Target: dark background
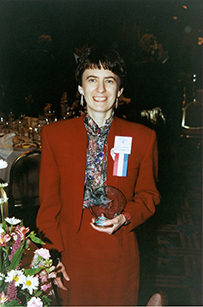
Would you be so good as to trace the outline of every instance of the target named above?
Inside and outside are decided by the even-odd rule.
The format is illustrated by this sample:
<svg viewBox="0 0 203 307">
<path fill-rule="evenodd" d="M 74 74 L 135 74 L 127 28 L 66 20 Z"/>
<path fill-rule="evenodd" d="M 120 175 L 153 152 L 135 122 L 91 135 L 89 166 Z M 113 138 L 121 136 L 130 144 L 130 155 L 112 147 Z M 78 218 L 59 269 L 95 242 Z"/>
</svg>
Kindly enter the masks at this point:
<svg viewBox="0 0 203 307">
<path fill-rule="evenodd" d="M 182 80 L 180 91 L 180 111 L 182 106 L 182 95 L 184 86 L 188 88 L 186 92 L 189 98 L 187 102 L 191 101 L 193 87 L 192 75 L 197 74 L 196 85 L 198 89 L 202 88 L 202 15 L 202 0 L 53 0 L 13 0 L 0 0 L 0 84 L 3 85 L 4 99 L 0 100 L 0 112 L 3 107 L 9 112 L 11 106 L 19 107 L 25 99 L 26 94 L 26 82 L 29 75 L 29 70 L 23 76 L 24 55 L 28 56 L 35 49 L 37 38 L 43 34 L 49 34 L 53 40 L 53 53 L 61 68 L 66 65 L 67 54 L 77 42 L 102 43 L 112 45 L 120 50 L 127 60 L 131 57 L 132 53 L 137 51 L 140 38 L 146 33 L 153 33 L 160 41 L 165 40 L 169 42 L 171 55 L 178 63 Z M 165 137 L 165 130 L 163 129 L 164 142 L 160 141 L 161 153 L 159 188 L 162 198 L 162 204 L 154 221 L 140 232 L 141 268 L 141 303 L 145 306 L 148 297 L 155 286 L 164 290 L 168 293 L 169 305 L 198 305 L 202 298 L 201 291 L 201 269 L 197 264 L 201 265 L 201 260 L 200 250 L 197 243 L 193 242 L 195 248 L 186 249 L 184 244 L 192 245 L 191 237 L 198 242 L 196 236 L 200 236 L 202 223 L 200 209 L 202 205 L 201 184 L 202 175 L 201 170 L 202 151 L 189 139 L 183 140 Z M 156 230 L 160 223 L 159 232 L 159 242 L 157 243 Z M 158 277 L 158 284 L 154 282 L 154 270 Z M 155 263 L 158 256 L 160 260 L 158 270 Z M 175 241 L 179 235 L 177 229 L 181 229 L 180 240 Z M 185 242 L 180 247 L 179 241 L 183 240 L 187 237 Z M 183 146 L 185 140 L 190 142 Z M 189 223 L 185 222 L 186 216 Z M 186 235 L 188 230 L 190 235 Z"/>
<path fill-rule="evenodd" d="M 16 53 L 20 51 L 23 52 L 28 52 L 34 48 L 37 38 L 42 34 L 47 34 L 51 36 L 53 40 L 53 53 L 61 66 L 66 58 L 66 54 L 78 41 L 88 41 L 90 45 L 98 42 L 109 44 L 122 51 L 124 58 L 128 58 L 138 47 L 138 43 L 143 34 L 148 33 L 152 33 L 160 40 L 166 40 L 170 43 L 172 55 L 177 58 L 180 65 L 181 72 L 187 74 L 189 79 L 195 72 L 197 76 L 198 87 L 201 88 L 201 84 L 202 66 L 201 62 L 202 52 L 202 44 L 198 46 L 198 41 L 202 36 L 202 0 L 196 0 L 95 0 L 46 0 L 41 1 L 37 0 L 0 0 L 0 71 L 1 69 L 0 81 L 8 90 L 12 74 L 12 84 L 17 79 L 21 69 L 20 62 L 16 61 Z"/>
</svg>

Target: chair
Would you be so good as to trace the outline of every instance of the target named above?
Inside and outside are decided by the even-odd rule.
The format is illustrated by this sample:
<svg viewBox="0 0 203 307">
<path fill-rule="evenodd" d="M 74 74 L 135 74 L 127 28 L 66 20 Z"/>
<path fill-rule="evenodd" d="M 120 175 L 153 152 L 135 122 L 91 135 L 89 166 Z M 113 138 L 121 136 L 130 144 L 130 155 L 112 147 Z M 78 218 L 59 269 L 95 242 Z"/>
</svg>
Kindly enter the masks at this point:
<svg viewBox="0 0 203 307">
<path fill-rule="evenodd" d="M 203 104 L 198 101 L 194 100 L 186 105 L 183 109 L 182 117 L 181 130 L 181 138 L 184 143 L 184 147 L 185 147 L 190 151 L 189 155 L 193 155 L 196 154 L 198 159 L 200 156 L 201 158 L 202 139 L 202 133 L 203 129 L 202 120 L 203 112 L 202 114 Z"/>
<path fill-rule="evenodd" d="M 197 101 L 194 99 L 193 101 L 189 103 L 183 108 L 182 121 L 181 125 L 182 129 L 182 133 L 187 137 L 199 138 L 199 135 L 202 135 L 202 128 L 203 130 L 202 121 L 202 117 L 203 113 L 202 112 L 203 108 L 203 104 L 202 103 Z"/>
<path fill-rule="evenodd" d="M 146 306 L 167 306 L 166 304 L 167 300 L 166 299 L 163 295 L 162 293 L 156 293 L 153 295 L 152 296 L 148 302 Z"/>
<path fill-rule="evenodd" d="M 20 155 L 13 163 L 10 170 L 10 179 L 8 196 L 9 198 L 9 216 L 14 216 L 23 220 L 25 226 L 29 226 L 31 230 L 36 230 L 36 217 L 39 207 L 39 176 L 41 157 L 41 150 L 31 150 L 33 151 L 28 151 Z"/>
</svg>

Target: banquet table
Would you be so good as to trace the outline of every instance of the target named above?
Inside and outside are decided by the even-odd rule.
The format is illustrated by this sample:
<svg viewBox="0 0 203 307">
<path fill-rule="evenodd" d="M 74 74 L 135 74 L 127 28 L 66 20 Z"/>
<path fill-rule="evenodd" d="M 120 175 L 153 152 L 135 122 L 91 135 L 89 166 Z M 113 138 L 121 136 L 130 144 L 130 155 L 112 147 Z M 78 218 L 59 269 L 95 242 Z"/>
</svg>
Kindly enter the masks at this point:
<svg viewBox="0 0 203 307">
<path fill-rule="evenodd" d="M 29 151 L 37 148 L 32 148 L 22 149 L 22 151 L 19 147 L 17 150 L 13 147 L 13 143 L 12 141 L 15 134 L 14 133 L 10 133 L 5 136 L 0 138 L 0 159 L 1 159 L 7 162 L 8 166 L 6 168 L 0 169 L 0 179 L 1 181 L 9 183 L 10 171 L 12 165 L 16 158 L 27 151 Z M 27 141 L 28 142 L 29 138 Z"/>
<path fill-rule="evenodd" d="M 8 167 L 0 170 L 0 181 L 9 183 L 10 171 L 12 165 L 16 158 L 27 151 L 35 149 L 40 146 L 41 141 L 40 136 L 43 125 L 49 124 L 56 121 L 55 114 L 49 114 L 49 117 L 41 117 L 37 118 L 31 117 L 24 117 L 22 120 L 20 119 L 17 120 L 18 130 L 15 126 L 11 129 L 2 136 L 0 132 L 0 158 L 8 163 Z M 20 150 L 21 149 L 16 150 L 13 147 L 13 141 L 17 136 L 18 141 L 26 143 L 34 143 L 38 146 L 35 148 L 31 148 Z M 1 130 L 4 132 L 6 130 Z M 17 133 L 20 132 L 20 134 Z"/>
</svg>

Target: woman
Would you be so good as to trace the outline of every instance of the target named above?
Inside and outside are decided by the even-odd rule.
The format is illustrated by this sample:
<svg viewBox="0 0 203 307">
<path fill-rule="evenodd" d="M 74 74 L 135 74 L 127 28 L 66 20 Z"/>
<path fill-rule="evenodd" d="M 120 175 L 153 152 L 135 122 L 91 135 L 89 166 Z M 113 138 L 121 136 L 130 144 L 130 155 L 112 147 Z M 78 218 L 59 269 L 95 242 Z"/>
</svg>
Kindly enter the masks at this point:
<svg viewBox="0 0 203 307">
<path fill-rule="evenodd" d="M 81 100 L 86 102 L 87 113 L 78 118 L 59 122 L 44 127 L 42 133 L 42 154 L 40 184 L 40 198 L 41 204 L 38 215 L 37 224 L 42 235 L 48 239 L 47 247 L 57 249 L 61 254 L 61 261 L 58 265 L 59 270 L 62 274 L 63 280 L 58 276 L 55 281 L 62 299 L 62 305 L 99 306 L 113 305 L 128 306 L 137 304 L 139 281 L 139 255 L 137 241 L 134 229 L 155 213 L 155 205 L 159 203 L 159 194 L 156 188 L 157 164 L 157 148 L 155 132 L 141 125 L 125 121 L 114 116 L 113 108 L 122 92 L 125 73 L 125 66 L 123 61 L 116 51 L 97 48 L 89 48 L 84 52 L 76 72 L 76 77 Z M 125 211 L 113 218 L 105 221 L 103 227 L 97 226 L 89 209 L 94 190 L 102 185 L 109 185 L 117 188 L 125 195 L 127 202 Z M 115 172 L 115 148 L 114 144 L 115 136 L 122 137 L 125 141 L 127 136 L 133 142 L 129 147 L 127 175 Z"/>
</svg>

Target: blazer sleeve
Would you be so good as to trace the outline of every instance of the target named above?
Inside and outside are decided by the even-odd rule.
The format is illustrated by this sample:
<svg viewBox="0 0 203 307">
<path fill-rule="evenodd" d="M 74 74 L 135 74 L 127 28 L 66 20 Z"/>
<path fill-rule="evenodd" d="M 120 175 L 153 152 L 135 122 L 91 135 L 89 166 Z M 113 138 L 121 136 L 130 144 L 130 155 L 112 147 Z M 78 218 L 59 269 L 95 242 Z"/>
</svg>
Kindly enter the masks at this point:
<svg viewBox="0 0 203 307">
<path fill-rule="evenodd" d="M 59 191 L 60 178 L 55 159 L 54 155 L 49 139 L 49 135 L 45 126 L 42 130 L 41 137 L 42 148 L 41 161 L 40 177 L 39 190 L 40 206 L 37 217 L 37 225 L 41 239 L 46 243 L 46 248 L 56 248 L 59 252 L 63 251 L 63 243 L 59 225 L 61 207 L 61 203 Z"/>
<path fill-rule="evenodd" d="M 156 187 L 156 185 L 158 174 L 158 157 L 157 144 L 156 133 L 151 129 L 151 137 L 144 155 L 140 163 L 139 172 L 135 185 L 134 194 L 133 200 L 128 202 L 126 205 L 125 211 L 130 213 L 131 217 L 131 223 L 124 227 L 125 230 L 130 231 L 145 221 L 151 216 L 155 213 L 155 207 L 160 201 L 160 195 Z"/>
</svg>

